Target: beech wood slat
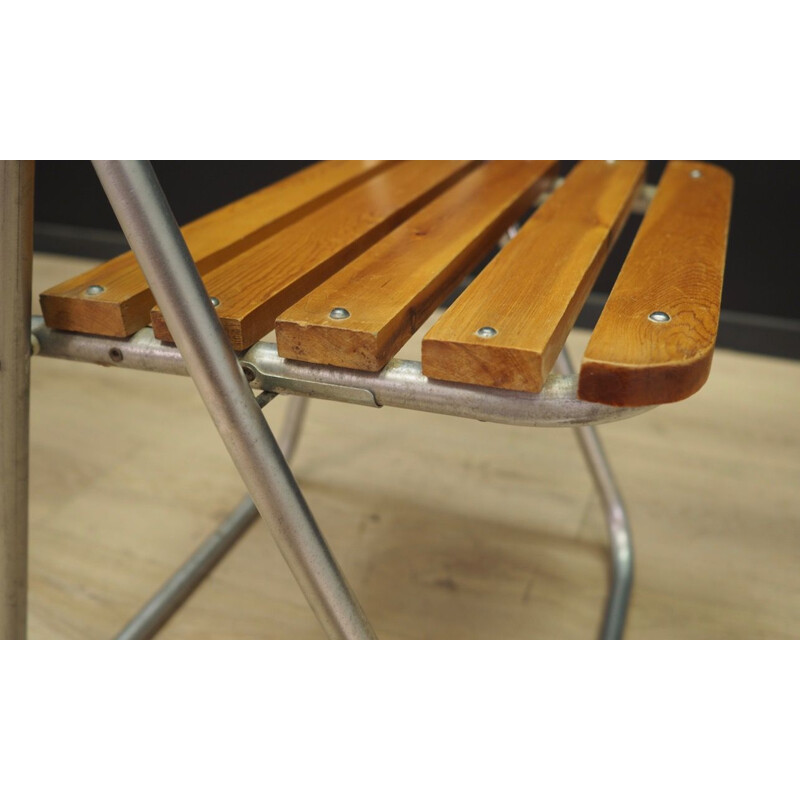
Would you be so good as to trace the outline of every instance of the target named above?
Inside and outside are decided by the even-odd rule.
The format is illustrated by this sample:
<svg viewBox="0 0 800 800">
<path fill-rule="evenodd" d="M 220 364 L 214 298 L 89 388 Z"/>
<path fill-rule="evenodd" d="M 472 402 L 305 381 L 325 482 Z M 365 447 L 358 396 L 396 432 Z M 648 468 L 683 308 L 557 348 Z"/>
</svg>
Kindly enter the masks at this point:
<svg viewBox="0 0 800 800">
<path fill-rule="evenodd" d="M 538 195 L 549 189 L 557 169 L 556 161 L 497 161 L 484 164 L 280 315 L 276 324 L 278 354 L 291 359 L 371 371 L 381 370 L 463 277 L 486 254 L 508 227 L 533 205 Z M 350 312 L 346 319 L 331 319 L 330 312 L 338 306 Z"/>
<path fill-rule="evenodd" d="M 723 276 L 732 199 L 733 180 L 722 168 L 702 163 L 673 162 L 668 165 L 588 345 L 580 371 L 579 396 L 583 399 L 618 406 L 642 406 L 673 402 L 684 399 L 700 389 L 708 377 L 718 327 Z M 654 312 L 667 312 L 669 322 L 653 322 L 648 316 Z"/>
<path fill-rule="evenodd" d="M 182 227 L 184 237 L 201 274 L 207 273 L 224 262 L 379 173 L 397 162 L 381 161 L 330 161 L 317 164 L 206 215 Z M 51 327 L 79 332 L 122 337 L 127 336 L 149 323 L 153 297 L 133 253 L 129 251 L 101 265 L 50 288 L 40 295 L 45 322 Z M 88 296 L 85 291 L 91 284 L 105 287 L 103 294 Z"/>
<path fill-rule="evenodd" d="M 414 161 L 400 164 L 386 171 L 235 258 L 205 276 L 204 281 L 209 294 L 219 300 L 216 310 L 233 347 L 238 350 L 247 348 L 273 329 L 277 315 L 359 255 L 438 195 L 454 184 L 476 165 L 470 161 Z M 155 308 L 151 316 L 154 332 L 162 340 L 171 340 L 160 310 Z"/>
<path fill-rule="evenodd" d="M 425 375 L 436 379 L 530 392 L 540 391 L 610 250 L 625 222 L 644 177 L 645 161 L 596 161 L 577 164 L 565 181 L 522 228 L 518 234 L 478 276 L 425 336 L 422 346 L 422 368 Z M 488 327 L 497 331 L 491 338 L 482 338 L 477 332 Z"/>
</svg>

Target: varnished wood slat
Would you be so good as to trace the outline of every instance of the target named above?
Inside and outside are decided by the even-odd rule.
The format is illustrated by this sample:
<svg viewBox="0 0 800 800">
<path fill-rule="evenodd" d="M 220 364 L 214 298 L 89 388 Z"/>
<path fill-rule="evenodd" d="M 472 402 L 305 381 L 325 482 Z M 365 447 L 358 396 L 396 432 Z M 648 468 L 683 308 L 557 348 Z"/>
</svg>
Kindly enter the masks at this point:
<svg viewBox="0 0 800 800">
<path fill-rule="evenodd" d="M 540 391 L 612 246 L 624 224 L 644 176 L 645 161 L 613 162 L 584 162 L 575 167 L 564 183 L 522 228 L 520 232 L 478 276 L 424 338 L 422 348 L 422 368 L 425 375 L 437 379 L 531 392 Z M 477 334 L 481 329 L 497 332 L 488 339 Z"/>
<path fill-rule="evenodd" d="M 330 161 L 317 164 L 183 226 L 182 231 L 199 270 L 203 274 L 379 173 L 396 162 L 382 161 Z M 40 295 L 45 320 L 50 327 L 79 332 L 124 337 L 148 324 L 153 298 L 134 255 L 129 251 L 95 268 L 54 286 Z M 93 285 L 104 286 L 105 292 L 89 297 L 85 289 Z"/>
<path fill-rule="evenodd" d="M 619 406 L 640 406 L 681 401 L 701 388 L 709 374 L 718 325 L 722 284 L 734 181 L 724 169 L 706 164 L 686 162 L 669 163 L 587 347 L 580 372 L 579 395 L 582 399 Z M 654 322 L 649 317 L 652 312 L 665 312 L 671 318 L 666 322 Z"/>
<path fill-rule="evenodd" d="M 469 161 L 413 161 L 397 165 L 251 249 L 205 276 L 204 282 L 210 295 L 219 299 L 217 313 L 234 348 L 240 350 L 250 346 L 272 330 L 279 314 L 363 252 L 438 195 L 462 178 L 475 164 Z M 151 317 L 155 335 L 163 340 L 171 339 L 159 309 L 154 309 Z"/>
<path fill-rule="evenodd" d="M 558 163 L 554 161 L 497 161 L 483 165 L 279 316 L 276 325 L 278 351 L 281 357 L 370 371 L 381 370 L 469 270 L 487 253 L 505 229 L 533 205 L 537 195 L 550 187 Z M 346 319 L 331 319 L 330 312 L 337 306 L 350 312 Z"/>
</svg>

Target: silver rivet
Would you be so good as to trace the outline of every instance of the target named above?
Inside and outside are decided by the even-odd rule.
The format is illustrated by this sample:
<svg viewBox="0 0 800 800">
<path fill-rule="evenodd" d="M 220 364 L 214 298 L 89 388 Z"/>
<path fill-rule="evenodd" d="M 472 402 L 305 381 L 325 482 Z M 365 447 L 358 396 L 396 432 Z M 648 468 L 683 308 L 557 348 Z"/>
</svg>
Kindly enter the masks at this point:
<svg viewBox="0 0 800 800">
<path fill-rule="evenodd" d="M 213 307 L 217 307 L 220 305 L 220 301 L 218 297 L 213 296 L 209 298 Z"/>
<path fill-rule="evenodd" d="M 105 291 L 105 287 L 98 285 L 91 285 L 85 290 L 85 294 L 91 296 L 99 295 Z"/>
<path fill-rule="evenodd" d="M 690 177 L 694 179 L 698 179 L 702 176 L 702 172 L 698 169 L 693 169 L 690 173 Z"/>
<path fill-rule="evenodd" d="M 495 328 L 488 326 L 484 326 L 476 331 L 476 335 L 482 338 L 491 338 L 497 335 L 497 331 Z"/>
<path fill-rule="evenodd" d="M 654 322 L 661 323 L 669 322 L 671 318 L 669 314 L 663 311 L 655 311 L 649 314 L 648 319 Z"/>
<path fill-rule="evenodd" d="M 346 309 L 341 307 L 337 307 L 332 309 L 329 315 L 330 318 L 336 320 L 341 320 L 346 319 L 350 317 L 350 312 Z"/>
</svg>

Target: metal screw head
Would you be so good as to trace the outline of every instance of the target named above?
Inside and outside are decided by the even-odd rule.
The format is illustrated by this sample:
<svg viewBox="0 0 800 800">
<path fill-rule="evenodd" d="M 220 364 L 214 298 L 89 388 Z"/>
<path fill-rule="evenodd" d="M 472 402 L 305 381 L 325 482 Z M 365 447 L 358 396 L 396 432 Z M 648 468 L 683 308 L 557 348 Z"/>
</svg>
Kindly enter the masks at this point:
<svg viewBox="0 0 800 800">
<path fill-rule="evenodd" d="M 242 369 L 246 379 L 249 382 L 253 382 L 256 378 L 256 374 L 252 367 L 248 365 L 243 365 Z"/>
<path fill-rule="evenodd" d="M 488 326 L 484 326 L 476 331 L 476 335 L 482 338 L 491 338 L 497 335 L 497 331 L 495 328 Z"/>
<path fill-rule="evenodd" d="M 337 307 L 332 309 L 329 315 L 330 318 L 336 320 L 341 320 L 346 319 L 350 317 L 350 312 L 346 309 L 342 307 Z"/>
<path fill-rule="evenodd" d="M 92 296 L 99 295 L 105 291 L 105 287 L 98 285 L 90 285 L 85 291 L 85 295 Z"/>
<path fill-rule="evenodd" d="M 118 348 L 114 347 L 109 350 L 109 356 L 112 361 L 116 363 L 123 361 L 123 352 Z"/>
<path fill-rule="evenodd" d="M 213 307 L 217 307 L 221 304 L 219 298 L 213 296 L 209 298 Z"/>
<path fill-rule="evenodd" d="M 669 322 L 671 318 L 669 314 L 663 311 L 654 311 L 649 314 L 648 319 L 654 322 L 661 323 Z"/>
<path fill-rule="evenodd" d="M 702 177 L 702 172 L 698 169 L 693 169 L 690 173 L 690 177 L 694 179 L 698 179 Z"/>
</svg>

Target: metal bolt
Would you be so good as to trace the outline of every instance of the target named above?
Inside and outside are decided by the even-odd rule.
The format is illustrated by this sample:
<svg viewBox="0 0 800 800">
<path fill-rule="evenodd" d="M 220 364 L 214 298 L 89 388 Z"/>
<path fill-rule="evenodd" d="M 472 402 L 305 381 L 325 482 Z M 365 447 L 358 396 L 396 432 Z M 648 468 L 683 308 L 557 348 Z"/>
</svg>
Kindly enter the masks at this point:
<svg viewBox="0 0 800 800">
<path fill-rule="evenodd" d="M 105 291 L 105 287 L 98 285 L 91 285 L 85 290 L 85 294 L 89 296 L 93 296 L 101 294 Z"/>
<path fill-rule="evenodd" d="M 350 317 L 350 312 L 346 309 L 342 307 L 337 307 L 332 309 L 329 315 L 330 318 L 336 320 L 341 320 L 346 319 Z"/>
<path fill-rule="evenodd" d="M 217 307 L 221 304 L 219 298 L 213 296 L 209 298 L 213 307 Z"/>
<path fill-rule="evenodd" d="M 248 365 L 244 365 L 242 368 L 245 376 L 248 382 L 253 382 L 256 378 L 256 374 L 252 367 Z"/>
<path fill-rule="evenodd" d="M 109 350 L 109 356 L 113 362 L 118 363 L 123 360 L 123 355 L 122 351 L 118 348 L 114 347 Z"/>
<path fill-rule="evenodd" d="M 495 328 L 488 326 L 484 326 L 476 331 L 476 335 L 482 338 L 491 338 L 497 335 L 497 331 Z"/>
<path fill-rule="evenodd" d="M 702 176 L 702 172 L 698 169 L 693 169 L 690 173 L 690 177 L 694 179 L 698 179 Z"/>
<path fill-rule="evenodd" d="M 650 313 L 648 317 L 651 321 L 658 323 L 664 323 L 668 322 L 672 319 L 669 314 L 663 311 L 655 311 Z"/>
</svg>

